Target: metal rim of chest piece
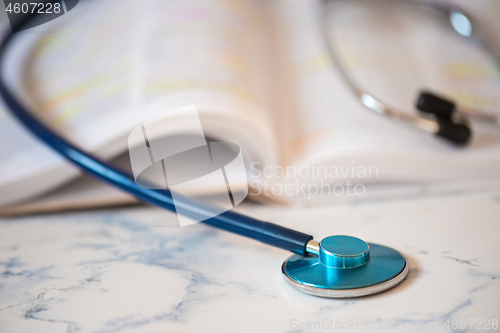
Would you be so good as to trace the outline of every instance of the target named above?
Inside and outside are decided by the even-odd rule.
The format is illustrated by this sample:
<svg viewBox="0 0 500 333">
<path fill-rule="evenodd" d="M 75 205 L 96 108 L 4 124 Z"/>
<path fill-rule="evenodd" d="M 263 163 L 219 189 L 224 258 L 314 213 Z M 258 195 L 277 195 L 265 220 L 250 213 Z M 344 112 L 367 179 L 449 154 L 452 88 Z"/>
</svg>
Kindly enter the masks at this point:
<svg viewBox="0 0 500 333">
<path fill-rule="evenodd" d="M 366 243 L 360 239 L 354 237 L 338 235 L 325 238 L 318 245 L 313 255 L 303 256 L 295 255 L 286 260 L 282 266 L 282 272 L 285 282 L 293 288 L 305 293 L 316 296 L 330 298 L 347 298 L 371 295 L 390 289 L 403 281 L 409 272 L 409 263 L 407 258 L 399 252 L 391 248 L 376 244 Z"/>
</svg>

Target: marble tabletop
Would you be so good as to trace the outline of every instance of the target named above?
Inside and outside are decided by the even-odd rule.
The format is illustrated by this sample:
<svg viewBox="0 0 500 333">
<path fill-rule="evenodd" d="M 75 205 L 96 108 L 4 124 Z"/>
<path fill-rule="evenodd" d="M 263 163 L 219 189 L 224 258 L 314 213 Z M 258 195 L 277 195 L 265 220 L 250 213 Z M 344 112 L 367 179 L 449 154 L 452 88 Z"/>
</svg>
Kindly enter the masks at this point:
<svg viewBox="0 0 500 333">
<path fill-rule="evenodd" d="M 301 209 L 245 204 L 238 207 L 239 211 L 313 234 L 317 240 L 332 234 L 348 234 L 398 249 L 409 258 L 411 270 L 405 281 L 389 291 L 376 295 L 352 299 L 325 299 L 303 294 L 285 285 L 280 272 L 281 263 L 289 254 L 281 250 L 200 224 L 185 228 L 178 227 L 175 215 L 152 208 L 138 208 L 6 219 L 0 220 L 0 332 L 235 332 L 257 332 L 412 331 L 446 332 L 451 331 L 499 331 L 500 307 L 500 191 L 485 192 Z"/>
</svg>

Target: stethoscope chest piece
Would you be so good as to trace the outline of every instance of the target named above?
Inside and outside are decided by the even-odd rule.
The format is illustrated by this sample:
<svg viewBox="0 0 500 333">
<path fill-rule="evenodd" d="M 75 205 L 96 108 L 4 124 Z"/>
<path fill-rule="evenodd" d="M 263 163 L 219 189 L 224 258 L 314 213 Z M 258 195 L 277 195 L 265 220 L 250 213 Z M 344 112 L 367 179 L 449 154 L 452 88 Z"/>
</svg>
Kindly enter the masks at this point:
<svg viewBox="0 0 500 333">
<path fill-rule="evenodd" d="M 338 235 L 325 238 L 319 244 L 317 254 L 308 256 L 294 255 L 284 262 L 282 266 L 282 271 L 285 281 L 293 288 L 312 295 L 333 298 L 344 298 L 371 295 L 391 288 L 403 281 L 409 270 L 408 260 L 399 252 L 391 248 L 375 244 L 367 243 L 358 238 Z"/>
</svg>

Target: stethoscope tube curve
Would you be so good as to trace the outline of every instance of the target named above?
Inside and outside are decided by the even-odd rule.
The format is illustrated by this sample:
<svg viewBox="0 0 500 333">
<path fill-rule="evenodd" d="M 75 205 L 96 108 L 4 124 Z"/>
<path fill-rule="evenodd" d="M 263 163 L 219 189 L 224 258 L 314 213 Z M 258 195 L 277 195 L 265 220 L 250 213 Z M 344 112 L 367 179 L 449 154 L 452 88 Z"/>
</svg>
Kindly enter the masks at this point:
<svg viewBox="0 0 500 333">
<path fill-rule="evenodd" d="M 201 221 L 206 224 L 259 241 L 263 243 L 302 255 L 307 255 L 306 245 L 314 237 L 282 226 L 259 220 L 234 212 L 228 211 L 207 219 L 214 206 L 192 198 L 176 196 L 176 201 L 174 205 L 171 193 L 168 189 L 162 190 L 153 190 L 140 187 L 135 182 L 132 176 L 125 172 L 76 147 L 52 131 L 33 116 L 22 104 L 8 88 L 4 78 L 5 57 L 9 46 L 14 39 L 14 32 L 8 32 L 3 38 L 0 44 L 0 94 L 13 115 L 35 136 L 82 170 L 107 183 L 127 192 L 142 201 L 171 211 L 176 212 L 175 204 L 181 207 L 186 216 Z M 18 25 L 21 26 L 27 23 L 36 16 L 32 14 L 26 17 L 24 21 Z"/>
<path fill-rule="evenodd" d="M 432 107 L 427 111 L 419 107 L 417 101 L 417 108 L 424 112 L 435 114 L 436 119 L 423 117 L 399 110 L 387 104 L 377 97 L 361 88 L 349 74 L 339 57 L 330 39 L 331 35 L 328 27 L 329 19 L 329 11 L 326 7 L 328 2 L 333 2 L 336 0 L 321 0 L 322 8 L 320 15 L 319 27 L 326 50 L 342 79 L 362 105 L 378 114 L 386 116 L 394 121 L 407 123 L 426 132 L 433 133 L 459 145 L 465 145 L 469 141 L 471 134 L 469 123 L 465 117 L 469 117 L 481 121 L 500 126 L 500 115 L 488 113 L 480 110 L 472 110 L 453 106 L 448 117 L 443 117 L 435 113 Z M 470 36 L 466 37 L 475 38 L 479 43 L 492 57 L 499 68 L 500 64 L 500 55 L 491 44 L 483 31 L 478 28 L 470 14 L 457 6 L 431 2 L 426 2 L 411 0 L 406 0 L 410 3 L 420 6 L 427 7 L 445 13 L 449 15 L 454 14 L 460 15 L 470 22 L 472 31 Z M 439 103 L 449 103 L 437 95 L 431 97 L 437 99 Z M 428 92 L 425 91 L 420 95 L 419 100 L 425 97 Z M 451 113 L 457 114 L 457 117 L 451 117 Z M 453 121 L 451 118 L 457 118 Z"/>
</svg>

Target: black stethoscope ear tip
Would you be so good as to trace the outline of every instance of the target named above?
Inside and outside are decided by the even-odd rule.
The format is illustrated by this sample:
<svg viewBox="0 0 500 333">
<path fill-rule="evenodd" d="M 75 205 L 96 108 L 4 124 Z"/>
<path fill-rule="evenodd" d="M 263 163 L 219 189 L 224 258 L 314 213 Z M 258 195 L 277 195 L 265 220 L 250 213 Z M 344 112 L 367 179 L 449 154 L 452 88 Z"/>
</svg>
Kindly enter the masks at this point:
<svg viewBox="0 0 500 333">
<path fill-rule="evenodd" d="M 470 140 L 472 132 L 470 128 L 465 121 L 458 121 L 454 119 L 456 107 L 455 103 L 442 97 L 428 91 L 422 91 L 417 99 L 416 108 L 422 112 L 434 115 L 439 126 L 436 135 L 446 139 L 458 145 L 466 145 Z"/>
<path fill-rule="evenodd" d="M 436 135 L 446 139 L 458 145 L 464 146 L 468 143 L 471 137 L 472 132 L 469 126 L 465 124 L 457 123 L 448 120 L 442 121 L 438 120 L 439 126 L 439 130 Z"/>
<path fill-rule="evenodd" d="M 456 107 L 455 103 L 438 95 L 425 90 L 421 91 L 417 99 L 416 106 L 421 112 L 433 114 L 439 117 L 451 117 Z"/>
</svg>

